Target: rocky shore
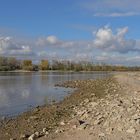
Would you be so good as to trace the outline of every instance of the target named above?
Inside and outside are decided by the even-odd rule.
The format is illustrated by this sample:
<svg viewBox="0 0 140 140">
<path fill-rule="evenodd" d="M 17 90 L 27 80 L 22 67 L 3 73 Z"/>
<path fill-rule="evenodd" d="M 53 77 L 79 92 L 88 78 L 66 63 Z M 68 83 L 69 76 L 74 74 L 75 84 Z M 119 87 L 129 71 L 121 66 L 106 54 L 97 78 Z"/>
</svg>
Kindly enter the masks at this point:
<svg viewBox="0 0 140 140">
<path fill-rule="evenodd" d="M 37 139 L 42 140 L 89 140 L 97 139 L 102 140 L 126 140 L 130 139 L 139 140 L 140 138 L 140 90 L 139 85 L 140 81 L 140 73 L 118 73 L 111 77 L 99 80 L 82 80 L 72 81 L 66 82 L 56 86 L 60 86 L 76 88 L 75 92 L 61 102 L 53 105 L 45 106 L 41 107 L 37 107 L 31 111 L 22 114 L 16 118 L 12 119 L 4 120 L 0 125 L 0 140 L 33 140 Z"/>
</svg>

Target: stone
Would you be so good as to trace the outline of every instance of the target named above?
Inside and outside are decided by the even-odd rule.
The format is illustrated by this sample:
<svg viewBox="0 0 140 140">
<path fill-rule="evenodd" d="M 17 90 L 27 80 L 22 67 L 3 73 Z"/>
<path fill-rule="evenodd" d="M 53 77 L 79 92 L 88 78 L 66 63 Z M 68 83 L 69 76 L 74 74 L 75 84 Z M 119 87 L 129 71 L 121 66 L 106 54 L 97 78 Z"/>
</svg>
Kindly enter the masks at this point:
<svg viewBox="0 0 140 140">
<path fill-rule="evenodd" d="M 40 133 L 38 132 L 36 132 L 34 133 L 36 137 L 39 137 L 40 135 Z"/>
<path fill-rule="evenodd" d="M 103 122 L 104 118 L 102 115 L 98 115 L 97 119 L 94 121 L 94 124 L 97 125 L 101 124 Z"/>
<path fill-rule="evenodd" d="M 56 133 L 60 133 L 64 132 L 64 130 L 58 129 L 54 132 Z"/>
<path fill-rule="evenodd" d="M 20 137 L 20 139 L 28 138 L 28 135 L 24 134 L 21 134 Z"/>
<path fill-rule="evenodd" d="M 30 140 L 35 140 L 36 137 L 35 134 L 33 134 L 27 139 Z"/>
<path fill-rule="evenodd" d="M 90 102 L 89 105 L 90 106 L 93 108 L 99 104 L 95 102 Z"/>
<path fill-rule="evenodd" d="M 86 129 L 89 124 L 85 123 L 83 124 L 78 127 L 79 130 L 82 130 Z"/>
<path fill-rule="evenodd" d="M 99 120 L 105 118 L 101 115 L 98 115 L 97 119 Z"/>
<path fill-rule="evenodd" d="M 123 130 L 123 126 L 119 125 L 118 124 L 117 129 L 118 131 L 122 132 Z"/>
<path fill-rule="evenodd" d="M 136 132 L 136 130 L 132 127 L 131 127 L 127 130 L 125 131 L 128 133 L 135 134 Z"/>
<path fill-rule="evenodd" d="M 46 130 L 45 135 L 49 135 L 49 132 L 47 131 Z"/>
<path fill-rule="evenodd" d="M 60 125 L 64 126 L 65 124 L 63 121 L 59 123 L 61 124 Z"/>
<path fill-rule="evenodd" d="M 128 107 L 127 109 L 127 113 L 128 112 L 132 114 L 136 112 L 136 107 L 134 106 L 130 107 Z"/>
<path fill-rule="evenodd" d="M 79 120 L 79 124 L 81 125 L 85 123 L 85 121 L 81 120 Z"/>
<path fill-rule="evenodd" d="M 140 122 L 140 119 L 137 119 L 136 121 L 136 125 L 137 123 L 139 126 Z"/>
<path fill-rule="evenodd" d="M 114 128 L 110 127 L 106 129 L 107 134 L 111 134 L 113 132 Z"/>
<path fill-rule="evenodd" d="M 84 111 L 86 110 L 82 111 L 81 110 L 77 112 L 78 117 L 79 116 L 83 115 L 86 111 Z"/>
<path fill-rule="evenodd" d="M 102 125 L 106 128 L 110 126 L 110 122 L 108 121 L 104 121 L 106 122 Z"/>
<path fill-rule="evenodd" d="M 89 114 L 88 113 L 84 113 L 80 118 L 80 119 L 84 120 L 88 118 L 89 116 Z"/>
<path fill-rule="evenodd" d="M 136 114 L 131 117 L 135 120 L 139 120 L 140 119 L 140 115 Z"/>
<path fill-rule="evenodd" d="M 130 122 L 133 126 L 134 124 L 135 126 L 136 120 L 130 120 Z"/>
<path fill-rule="evenodd" d="M 105 137 L 105 134 L 104 133 L 100 133 L 99 136 L 100 137 Z"/>
<path fill-rule="evenodd" d="M 46 128 L 43 128 L 43 133 L 44 133 L 48 130 Z"/>
<path fill-rule="evenodd" d="M 30 116 L 30 119 L 35 120 L 39 119 L 38 118 L 37 116 Z"/>
<path fill-rule="evenodd" d="M 85 99 L 84 102 L 85 103 L 89 103 L 89 99 Z"/>
<path fill-rule="evenodd" d="M 101 119 L 97 120 L 95 120 L 94 123 L 96 125 L 98 125 L 102 123 L 104 121 Z"/>
<path fill-rule="evenodd" d="M 72 128 L 75 129 L 77 128 L 77 125 L 73 125 Z"/>
</svg>

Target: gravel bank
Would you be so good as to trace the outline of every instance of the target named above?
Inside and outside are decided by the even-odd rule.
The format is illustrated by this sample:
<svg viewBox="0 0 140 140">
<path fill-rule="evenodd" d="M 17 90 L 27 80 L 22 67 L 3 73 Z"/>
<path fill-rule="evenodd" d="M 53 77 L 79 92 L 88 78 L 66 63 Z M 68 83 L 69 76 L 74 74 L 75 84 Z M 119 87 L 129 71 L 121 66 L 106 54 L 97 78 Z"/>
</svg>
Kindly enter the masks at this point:
<svg viewBox="0 0 140 140">
<path fill-rule="evenodd" d="M 45 140 L 66 140 L 76 140 L 80 139 L 81 140 L 105 139 L 111 139 L 115 140 L 124 139 L 140 139 L 139 133 L 140 121 L 140 98 L 138 86 L 136 86 L 137 81 L 134 85 L 131 82 L 137 78 L 139 74 L 128 74 L 119 74 L 113 77 L 107 78 L 100 80 L 83 80 L 73 81 L 67 82 L 59 86 L 69 87 L 76 88 L 76 90 L 73 94 L 66 98 L 61 103 L 42 107 L 38 107 L 31 111 L 24 113 L 16 118 L 4 121 L 1 125 L 0 130 L 0 139 L 5 140 L 9 140 L 10 138 L 17 139 L 27 139 L 32 140 L 36 139 Z M 130 81 L 130 83 L 127 82 Z"/>
</svg>

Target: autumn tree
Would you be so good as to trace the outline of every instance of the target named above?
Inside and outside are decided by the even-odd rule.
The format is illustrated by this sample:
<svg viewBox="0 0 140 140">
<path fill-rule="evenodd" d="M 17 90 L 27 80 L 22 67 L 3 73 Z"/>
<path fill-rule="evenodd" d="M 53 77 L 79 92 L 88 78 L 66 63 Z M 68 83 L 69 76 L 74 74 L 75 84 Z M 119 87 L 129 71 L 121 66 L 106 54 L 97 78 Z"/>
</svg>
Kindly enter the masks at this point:
<svg viewBox="0 0 140 140">
<path fill-rule="evenodd" d="M 15 58 L 13 57 L 5 57 L 1 56 L 0 59 L 0 71 L 9 71 L 19 69 L 20 65 L 19 61 Z"/>
<path fill-rule="evenodd" d="M 33 69 L 33 67 L 32 60 L 23 60 L 22 67 L 23 71 L 24 70 L 32 71 Z"/>
<path fill-rule="evenodd" d="M 41 69 L 39 70 L 48 70 L 49 66 L 48 60 L 41 60 L 39 68 Z"/>
<path fill-rule="evenodd" d="M 7 63 L 11 70 L 19 69 L 20 67 L 20 61 L 19 61 L 14 57 L 8 57 L 7 59 Z"/>
</svg>

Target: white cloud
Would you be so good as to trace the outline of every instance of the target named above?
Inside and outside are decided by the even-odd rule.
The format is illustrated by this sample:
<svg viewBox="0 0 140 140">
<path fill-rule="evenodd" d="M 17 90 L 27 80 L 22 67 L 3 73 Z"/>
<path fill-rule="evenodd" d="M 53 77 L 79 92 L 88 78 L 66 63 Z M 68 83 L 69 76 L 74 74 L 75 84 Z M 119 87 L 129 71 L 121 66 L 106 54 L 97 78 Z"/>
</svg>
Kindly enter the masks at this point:
<svg viewBox="0 0 140 140">
<path fill-rule="evenodd" d="M 47 37 L 42 37 L 38 39 L 36 43 L 38 47 L 39 46 L 47 47 L 62 48 L 69 48 L 78 47 L 84 44 L 84 41 L 71 41 L 61 40 L 56 37 L 57 36 L 52 35 Z"/>
<path fill-rule="evenodd" d="M 92 40 L 86 41 L 80 40 L 82 41 L 68 41 L 60 40 L 55 36 L 47 36 L 49 37 L 39 38 L 37 41 L 37 45 L 39 46 L 43 46 L 46 48 L 64 49 L 67 49 L 67 51 L 74 52 L 80 52 L 84 51 L 85 52 L 90 51 L 94 49 L 99 49 L 105 51 L 124 53 L 128 53 L 130 51 L 134 52 L 140 50 L 135 47 L 136 45 L 136 41 L 132 39 L 126 39 L 125 36 L 126 35 L 128 31 L 128 27 L 124 27 L 124 28 L 117 29 L 116 33 L 115 34 L 109 26 L 105 26 L 105 27 L 99 29 L 95 32 L 94 30 L 94 34 L 95 38 Z"/>
<path fill-rule="evenodd" d="M 86 61 L 90 61 L 92 57 L 92 54 L 90 53 L 83 52 L 75 54 L 75 56 L 73 56 L 72 60 L 75 61 L 84 61 L 82 60 Z"/>
<path fill-rule="evenodd" d="M 131 16 L 135 16 L 140 15 L 140 1 L 138 0 L 104 0 L 100 1 L 98 0 L 90 1 L 92 0 L 87 0 L 87 1 L 80 4 L 82 7 L 83 8 L 91 12 L 90 14 L 95 16 L 112 17 L 118 17 Z"/>
<path fill-rule="evenodd" d="M 12 56 L 15 55 L 13 56 L 22 55 L 30 55 L 32 54 L 32 50 L 31 50 L 30 46 L 18 43 L 17 41 L 10 37 L 0 37 L 0 54 L 3 55 L 8 55 Z"/>
<path fill-rule="evenodd" d="M 47 42 L 51 44 L 57 44 L 55 43 L 59 42 L 57 38 L 54 36 L 48 36 L 46 39 Z"/>
<path fill-rule="evenodd" d="M 58 54 L 55 52 L 49 52 L 45 51 L 41 51 L 37 53 L 37 56 L 40 58 L 53 59 L 57 58 L 56 59 L 58 58 Z"/>
<path fill-rule="evenodd" d="M 122 13 L 120 12 L 116 13 L 118 12 L 115 12 L 111 13 L 95 13 L 94 16 L 97 17 L 122 17 L 133 16 L 140 15 L 139 13 L 133 12 L 124 12 L 126 13 L 122 12 Z"/>
<path fill-rule="evenodd" d="M 109 26 L 105 26 L 105 27 L 100 28 L 96 31 L 94 31 L 94 38 L 91 40 L 76 40 L 69 40 L 60 40 L 56 37 L 55 36 L 51 36 L 43 38 L 40 38 L 42 43 L 39 43 L 38 46 L 40 49 L 42 48 L 45 50 L 41 51 L 41 50 L 37 53 L 39 58 L 56 59 L 64 59 L 74 61 L 88 61 L 92 60 L 95 62 L 101 62 L 119 64 L 129 64 L 129 61 L 127 59 L 127 55 L 129 52 L 132 53 L 136 53 L 140 52 L 140 49 L 137 47 L 136 49 L 136 41 L 132 39 L 126 39 L 125 35 L 126 35 L 128 31 L 128 27 L 120 28 L 118 29 L 114 32 Z M 133 62 L 132 59 L 130 62 Z"/>
<path fill-rule="evenodd" d="M 93 42 L 93 47 L 96 47 L 105 51 L 112 51 L 122 53 L 128 53 L 130 51 L 134 52 L 136 51 L 140 51 L 135 47 L 136 45 L 136 41 L 132 39 L 126 39 L 125 36 L 128 31 L 128 27 L 125 27 L 117 30 L 117 32 L 115 35 L 113 32 L 110 28 L 106 26 L 107 27 L 101 28 L 95 33 L 95 38 Z"/>
<path fill-rule="evenodd" d="M 109 64 L 124 65 L 129 65 L 133 66 L 140 65 L 140 57 L 138 56 L 134 56 L 120 55 L 114 55 L 110 54 L 104 55 L 100 54 L 102 55 L 96 57 L 95 59 L 97 62 L 101 62 Z"/>
<path fill-rule="evenodd" d="M 43 46 L 48 45 L 59 45 L 57 44 L 61 45 L 62 43 L 63 42 L 56 37 L 57 36 L 52 35 L 51 36 L 39 38 L 37 42 L 37 45 Z"/>
<path fill-rule="evenodd" d="M 9 37 L 0 37 L 0 55 L 9 56 L 14 56 L 18 58 L 27 59 L 25 58 L 31 59 L 36 62 L 37 62 L 41 59 L 64 59 L 77 61 L 82 60 L 90 60 L 109 63 L 113 63 L 113 62 L 118 64 L 119 62 L 120 61 L 125 64 L 125 62 L 129 63 L 129 61 L 134 63 L 135 59 L 137 63 L 138 64 L 140 49 L 139 44 L 140 46 L 140 41 L 137 41 L 133 39 L 128 39 L 127 40 L 126 35 L 128 31 L 128 27 L 120 28 L 115 31 L 110 28 L 110 26 L 106 26 L 104 27 L 97 29 L 99 30 L 94 31 L 94 35 L 93 39 L 87 40 L 62 40 L 53 35 L 51 36 L 40 38 L 33 41 L 27 42 L 25 39 L 25 42 L 20 40 Z M 130 57 L 130 60 L 128 59 L 131 54 L 135 54 L 135 57 Z"/>
</svg>

